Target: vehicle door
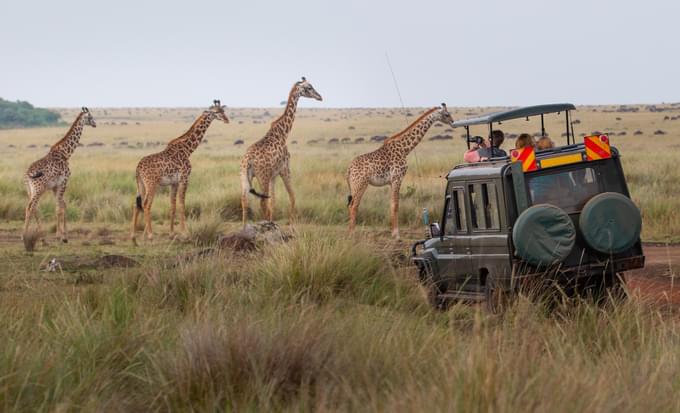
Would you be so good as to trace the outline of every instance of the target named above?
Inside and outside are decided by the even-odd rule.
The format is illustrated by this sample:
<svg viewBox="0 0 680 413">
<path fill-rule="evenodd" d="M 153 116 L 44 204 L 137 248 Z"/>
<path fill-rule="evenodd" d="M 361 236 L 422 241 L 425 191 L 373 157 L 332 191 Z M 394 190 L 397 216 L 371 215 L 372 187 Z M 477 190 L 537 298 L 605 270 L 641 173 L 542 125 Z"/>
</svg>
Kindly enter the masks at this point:
<svg viewBox="0 0 680 413">
<path fill-rule="evenodd" d="M 487 275 L 491 272 L 497 277 L 509 276 L 509 268 L 508 235 L 505 229 L 504 214 L 499 213 L 504 209 L 503 189 L 500 180 L 491 179 L 475 182 L 466 183 L 466 200 L 468 204 L 470 225 L 469 247 L 470 251 L 470 265 L 472 274 L 470 285 L 472 289 L 482 289 L 485 283 Z"/>
<path fill-rule="evenodd" d="M 465 185 L 452 182 L 448 186 L 443 220 L 441 240 L 438 251 L 438 262 L 440 266 L 440 275 L 445 278 L 450 289 L 458 289 L 470 276 L 470 269 L 469 226 L 465 198 Z"/>
</svg>

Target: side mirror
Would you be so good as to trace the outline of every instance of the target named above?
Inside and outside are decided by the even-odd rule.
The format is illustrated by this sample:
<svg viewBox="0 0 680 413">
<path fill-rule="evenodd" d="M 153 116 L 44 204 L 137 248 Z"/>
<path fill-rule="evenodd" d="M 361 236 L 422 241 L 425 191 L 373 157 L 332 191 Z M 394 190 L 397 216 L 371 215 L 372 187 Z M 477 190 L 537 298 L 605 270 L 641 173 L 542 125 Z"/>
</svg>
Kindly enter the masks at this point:
<svg viewBox="0 0 680 413">
<path fill-rule="evenodd" d="M 439 223 L 434 222 L 436 223 L 431 223 L 429 227 L 430 229 L 430 233 L 432 238 L 440 237 L 441 235 L 441 230 L 439 224 Z"/>
</svg>

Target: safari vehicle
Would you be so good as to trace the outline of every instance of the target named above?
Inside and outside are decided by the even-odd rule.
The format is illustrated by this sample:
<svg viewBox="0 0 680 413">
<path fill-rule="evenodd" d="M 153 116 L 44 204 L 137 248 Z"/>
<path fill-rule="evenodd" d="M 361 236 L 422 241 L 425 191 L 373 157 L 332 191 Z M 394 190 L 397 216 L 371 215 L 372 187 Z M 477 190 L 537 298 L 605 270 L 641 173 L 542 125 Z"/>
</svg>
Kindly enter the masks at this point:
<svg viewBox="0 0 680 413">
<path fill-rule="evenodd" d="M 485 301 L 490 310 L 499 311 L 507 298 L 523 286 L 547 283 L 559 285 L 572 294 L 587 294 L 601 299 L 608 295 L 623 296 L 624 272 L 644 266 L 644 256 L 640 239 L 641 223 L 640 212 L 630 199 L 618 151 L 609 145 L 608 135 L 586 136 L 582 142 L 576 142 L 570 116 L 575 107 L 570 104 L 553 104 L 527 107 L 456 121 L 453 126 L 465 128 L 468 144 L 476 140 L 470 136 L 470 127 L 487 125 L 490 137 L 494 124 L 513 120 L 541 116 L 541 134 L 545 135 L 544 114 L 564 114 L 567 145 L 542 151 L 526 148 L 510 151 L 510 156 L 490 159 L 484 162 L 457 165 L 448 173 L 442 218 L 437 222 L 424 222 L 428 227 L 428 238 L 415 243 L 412 248 L 412 260 L 418 268 L 421 281 L 426 284 L 432 303 L 443 307 L 453 300 Z"/>
</svg>

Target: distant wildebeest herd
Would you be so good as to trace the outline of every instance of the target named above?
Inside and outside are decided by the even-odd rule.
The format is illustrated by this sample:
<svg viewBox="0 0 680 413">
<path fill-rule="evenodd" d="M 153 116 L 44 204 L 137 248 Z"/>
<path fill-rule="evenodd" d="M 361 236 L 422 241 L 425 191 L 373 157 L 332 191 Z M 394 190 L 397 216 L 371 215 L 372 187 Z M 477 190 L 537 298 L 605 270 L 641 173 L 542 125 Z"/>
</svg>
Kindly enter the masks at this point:
<svg viewBox="0 0 680 413">
<path fill-rule="evenodd" d="M 162 186 L 170 186 L 170 234 L 174 235 L 177 201 L 179 197 L 179 227 L 181 232 L 186 231 L 185 197 L 192 168 L 190 157 L 201 143 L 207 129 L 214 120 L 230 123 L 220 100 L 214 100 L 212 105 L 200 115 L 185 133 L 169 142 L 164 150 L 141 158 L 136 169 L 137 196 L 133 205 L 131 239 L 136 245 L 136 231 L 139 214 L 144 213 L 144 234 L 147 240 L 152 240 L 151 209 L 156 192 Z M 246 225 L 249 193 L 259 198 L 264 219 L 271 221 L 273 217 L 275 178 L 281 177 L 290 200 L 290 221 L 294 222 L 296 213 L 294 193 L 290 169 L 290 154 L 287 148 L 287 138 L 292 128 L 299 97 L 305 97 L 321 101 L 322 97 L 304 77 L 294 84 L 289 94 L 284 113 L 273 122 L 265 136 L 248 147 L 240 162 L 240 174 L 242 221 Z M 407 156 L 420 142 L 430 127 L 437 122 L 453 125 L 453 120 L 444 103 L 424 112 L 404 130 L 388 138 L 380 136 L 382 144 L 377 150 L 359 156 L 352 160 L 347 170 L 346 177 L 349 188 L 348 202 L 350 231 L 355 228 L 357 211 L 362 197 L 368 186 L 391 186 L 391 223 L 393 237 L 399 237 L 398 222 L 399 190 L 407 169 Z M 47 155 L 30 165 L 24 176 L 29 199 L 25 212 L 24 237 L 28 233 L 30 221 L 35 217 L 40 233 L 40 222 L 37 209 L 38 200 L 47 190 L 52 190 L 57 200 L 57 219 L 56 234 L 59 241 L 67 242 L 65 209 L 66 205 L 64 197 L 70 175 L 69 159 L 76 149 L 85 126 L 97 127 L 89 108 L 83 107 L 65 136 L 51 147 Z M 253 178 L 257 178 L 261 189 L 257 192 L 253 186 Z"/>
</svg>

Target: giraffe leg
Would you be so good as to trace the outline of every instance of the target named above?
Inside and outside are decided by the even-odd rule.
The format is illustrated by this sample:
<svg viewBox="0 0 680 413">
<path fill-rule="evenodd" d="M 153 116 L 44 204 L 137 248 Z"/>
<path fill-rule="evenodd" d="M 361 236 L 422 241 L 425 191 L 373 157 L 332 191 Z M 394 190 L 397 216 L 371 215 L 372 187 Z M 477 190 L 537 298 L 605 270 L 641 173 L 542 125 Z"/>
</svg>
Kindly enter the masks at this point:
<svg viewBox="0 0 680 413">
<path fill-rule="evenodd" d="M 296 220 L 296 201 L 294 192 L 292 186 L 290 171 L 287 164 L 281 175 L 286 191 L 287 191 L 290 203 L 289 218 L 290 223 L 293 224 Z"/>
<path fill-rule="evenodd" d="M 185 203 L 185 199 L 186 193 L 188 186 L 188 180 L 181 180 L 178 187 L 179 199 L 179 221 L 180 231 L 184 234 L 186 231 L 186 226 Z"/>
<path fill-rule="evenodd" d="M 61 236 L 60 240 L 64 243 L 68 243 L 67 235 L 66 222 L 66 218 L 65 214 L 66 210 L 66 205 L 65 201 L 64 196 L 66 189 L 67 183 L 65 182 L 59 186 L 56 192 L 59 212 L 59 218 L 61 221 Z"/>
<path fill-rule="evenodd" d="M 174 236 L 174 231 L 175 217 L 177 198 L 178 186 L 177 184 L 173 184 L 170 189 L 170 236 Z"/>
<path fill-rule="evenodd" d="M 399 193 L 401 184 L 401 180 L 396 180 L 391 183 L 391 218 L 392 236 L 397 239 L 400 239 L 398 224 Z"/>
<path fill-rule="evenodd" d="M 349 231 L 350 233 L 354 231 L 356 223 L 356 217 L 359 206 L 362 198 L 368 186 L 368 180 L 362 180 L 357 184 L 355 188 L 350 187 L 351 199 L 349 206 Z"/>
<path fill-rule="evenodd" d="M 30 221 L 31 217 L 35 216 L 38 223 L 38 231 L 40 231 L 40 226 L 37 214 L 37 205 L 40 198 L 41 194 L 33 194 L 30 198 L 25 211 L 24 234 L 26 234 L 29 228 Z"/>
<path fill-rule="evenodd" d="M 268 192 L 269 198 L 265 200 L 269 202 L 267 202 L 267 206 L 268 216 L 265 218 L 269 221 L 273 221 L 273 214 L 275 203 L 275 176 L 269 181 L 268 188 Z"/>
<path fill-rule="evenodd" d="M 269 176 L 264 176 L 260 178 L 257 178 L 264 193 L 265 197 L 260 198 L 260 204 L 262 215 L 264 220 L 271 220 L 268 208 L 268 199 L 269 195 L 268 193 L 271 177 Z"/>
<path fill-rule="evenodd" d="M 147 190 L 146 195 L 143 202 L 143 211 L 145 224 L 144 233 L 147 240 L 152 241 L 153 237 L 151 221 L 151 208 L 157 187 L 155 186 L 149 186 Z"/>
<path fill-rule="evenodd" d="M 242 221 L 244 228 L 245 226 L 247 221 L 248 211 L 248 191 L 247 191 L 245 186 L 242 185 L 241 196 L 242 217 Z"/>
</svg>

